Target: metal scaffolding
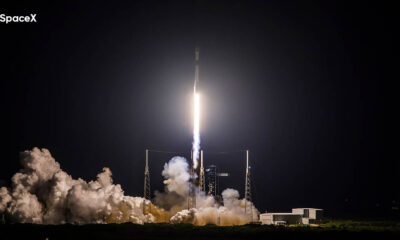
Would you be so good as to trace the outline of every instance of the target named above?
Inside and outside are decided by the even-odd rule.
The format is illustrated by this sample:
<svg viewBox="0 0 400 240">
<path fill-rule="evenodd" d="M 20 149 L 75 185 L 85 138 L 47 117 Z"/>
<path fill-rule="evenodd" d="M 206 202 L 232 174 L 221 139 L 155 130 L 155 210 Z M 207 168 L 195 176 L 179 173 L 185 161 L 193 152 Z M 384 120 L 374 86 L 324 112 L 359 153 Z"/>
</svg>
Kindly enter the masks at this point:
<svg viewBox="0 0 400 240">
<path fill-rule="evenodd" d="M 150 181 L 150 177 L 148 161 L 148 154 L 149 150 L 147 148 L 146 150 L 145 166 L 144 179 L 144 198 L 150 200 L 151 198 Z"/>
<path fill-rule="evenodd" d="M 147 148 L 146 150 L 145 166 L 144 179 L 144 190 L 143 209 L 143 214 L 146 214 L 146 205 L 148 205 L 148 212 L 151 213 L 151 200 L 150 181 L 150 176 L 148 162 L 148 154 L 149 150 Z"/>
<path fill-rule="evenodd" d="M 245 212 L 246 216 L 248 213 L 250 216 L 251 221 L 253 221 L 253 211 L 251 195 L 251 174 L 250 170 L 251 168 L 249 164 L 249 150 L 246 150 L 246 170 L 245 189 Z"/>
</svg>

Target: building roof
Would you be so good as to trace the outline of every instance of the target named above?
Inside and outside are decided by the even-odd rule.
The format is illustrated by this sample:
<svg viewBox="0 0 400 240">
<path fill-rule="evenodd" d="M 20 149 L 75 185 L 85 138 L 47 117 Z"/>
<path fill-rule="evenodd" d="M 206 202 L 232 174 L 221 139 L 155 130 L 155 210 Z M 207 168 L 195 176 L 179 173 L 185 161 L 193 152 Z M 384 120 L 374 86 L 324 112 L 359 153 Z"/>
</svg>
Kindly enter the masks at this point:
<svg viewBox="0 0 400 240">
<path fill-rule="evenodd" d="M 290 213 L 284 212 L 286 213 L 264 213 L 259 215 L 297 215 L 302 216 L 302 214 L 294 213 Z"/>
<path fill-rule="evenodd" d="M 315 210 L 322 210 L 324 209 L 312 208 L 294 208 L 291 210 L 304 209 L 309 209 L 312 210 L 310 209 Z"/>
</svg>

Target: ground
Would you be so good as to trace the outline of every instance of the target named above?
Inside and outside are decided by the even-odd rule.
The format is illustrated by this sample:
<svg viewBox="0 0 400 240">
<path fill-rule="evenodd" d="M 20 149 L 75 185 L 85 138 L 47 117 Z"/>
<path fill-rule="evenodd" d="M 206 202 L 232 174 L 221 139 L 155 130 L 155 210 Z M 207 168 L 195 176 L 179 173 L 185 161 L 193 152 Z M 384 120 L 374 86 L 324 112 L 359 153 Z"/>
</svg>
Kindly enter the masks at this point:
<svg viewBox="0 0 400 240">
<path fill-rule="evenodd" d="M 23 224 L 0 224 L 0 239 L 40 239 L 44 240 L 61 239 L 192 239 L 269 239 L 297 239 L 301 238 L 314 239 L 335 239 L 369 237 L 373 237 L 379 239 L 400 239 L 400 222 L 384 221 L 328 221 L 318 227 L 292 226 L 280 226 L 250 225 L 226 227 L 221 227 L 213 225 L 201 226 L 195 226 L 188 224 L 148 224 L 140 225 L 128 223 L 124 224 L 109 224 L 73 225 L 45 225 Z"/>
</svg>

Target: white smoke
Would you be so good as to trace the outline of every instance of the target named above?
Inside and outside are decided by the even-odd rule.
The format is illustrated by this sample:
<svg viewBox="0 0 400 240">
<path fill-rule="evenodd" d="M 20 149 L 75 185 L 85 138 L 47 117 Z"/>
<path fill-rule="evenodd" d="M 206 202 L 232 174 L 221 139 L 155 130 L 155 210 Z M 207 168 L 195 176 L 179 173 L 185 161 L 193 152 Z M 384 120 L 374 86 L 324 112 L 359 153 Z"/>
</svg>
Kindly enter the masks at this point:
<svg viewBox="0 0 400 240">
<path fill-rule="evenodd" d="M 190 178 L 190 174 L 188 172 L 188 164 L 185 159 L 186 158 L 180 157 L 173 157 L 169 162 L 164 165 L 164 169 L 162 172 L 163 177 L 165 178 L 164 182 L 169 193 L 170 192 L 174 192 L 181 196 L 187 196 L 189 189 L 188 182 Z"/>
<path fill-rule="evenodd" d="M 176 213 L 170 220 L 171 223 L 189 223 L 197 225 L 215 224 L 224 226 L 237 225 L 242 225 L 253 221 L 257 221 L 257 217 L 259 213 L 252 203 L 247 202 L 248 209 L 245 210 L 245 199 L 239 199 L 239 192 L 236 190 L 228 188 L 222 192 L 223 206 L 216 203 L 213 197 L 204 195 L 203 191 L 196 195 L 197 208 L 188 209 L 184 209 Z"/>
<path fill-rule="evenodd" d="M 164 167 L 162 174 L 166 179 L 163 184 L 166 184 L 165 193 L 156 193 L 155 203 L 160 206 L 164 207 L 168 210 L 167 215 L 171 216 L 170 223 L 190 223 L 198 225 L 212 224 L 223 225 L 238 225 L 245 224 L 252 221 L 257 221 L 258 210 L 254 207 L 252 203 L 247 202 L 247 209 L 245 209 L 245 199 L 239 200 L 239 191 L 228 188 L 222 192 L 223 205 L 218 204 L 212 196 L 207 195 L 198 188 L 196 190 L 196 208 L 187 209 L 187 201 L 190 183 L 190 175 L 188 171 L 189 166 L 184 157 L 173 157 Z"/>
<path fill-rule="evenodd" d="M 12 199 L 10 195 L 9 196 L 7 188 L 3 187 L 1 187 L 0 190 L 0 212 L 4 212 L 6 210 L 7 206 L 7 205 Z"/>
<path fill-rule="evenodd" d="M 125 196 L 119 184 L 115 185 L 112 183 L 111 172 L 108 168 L 104 168 L 102 172 L 97 175 L 97 180 L 88 182 L 81 179 L 74 179 L 69 175 L 60 169 L 60 165 L 56 162 L 47 149 L 41 149 L 35 148 L 31 151 L 26 151 L 21 154 L 21 162 L 24 168 L 17 173 L 12 178 L 12 188 L 8 191 L 4 186 L 0 190 L 0 212 L 5 212 L 13 222 L 53 224 L 72 223 L 82 224 L 87 223 L 127 222 L 142 223 L 154 220 L 151 215 L 144 215 L 141 206 L 143 199 L 138 197 Z"/>
<path fill-rule="evenodd" d="M 4 187 L 0 188 L 0 213 L 4 213 L 12 222 L 51 224 L 73 223 L 77 224 L 96 223 L 115 223 L 130 222 L 142 224 L 148 222 L 155 222 L 190 223 L 198 225 L 204 225 L 209 223 L 221 225 L 236 225 L 243 224 L 256 219 L 258 212 L 250 202 L 253 215 L 253 219 L 250 218 L 249 211 L 245 212 L 245 200 L 240 200 L 238 190 L 228 189 L 222 192 L 223 205 L 218 204 L 212 196 L 208 196 L 203 192 L 196 190 L 196 209 L 187 209 L 187 203 L 190 175 L 188 171 L 189 163 L 182 157 L 175 157 L 165 164 L 162 174 L 165 179 L 165 193 L 156 192 L 154 202 L 157 206 L 150 203 L 144 204 L 144 199 L 140 197 L 125 196 L 120 184 L 113 184 L 111 171 L 107 168 L 97 175 L 97 180 L 88 182 L 81 179 L 74 179 L 63 171 L 47 149 L 35 149 L 21 153 L 21 161 L 23 168 L 12 177 L 12 187 L 8 189 Z"/>
</svg>

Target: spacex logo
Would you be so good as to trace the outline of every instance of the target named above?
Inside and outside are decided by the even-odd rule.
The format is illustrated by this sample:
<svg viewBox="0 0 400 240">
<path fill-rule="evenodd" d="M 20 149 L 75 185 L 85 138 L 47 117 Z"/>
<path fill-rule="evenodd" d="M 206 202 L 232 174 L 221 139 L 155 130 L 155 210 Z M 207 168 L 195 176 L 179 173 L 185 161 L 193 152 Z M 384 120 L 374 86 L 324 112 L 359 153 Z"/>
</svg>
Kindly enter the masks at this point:
<svg viewBox="0 0 400 240">
<path fill-rule="evenodd" d="M 28 23 L 37 22 L 36 17 L 37 14 L 31 14 L 28 16 L 10 16 L 5 14 L 1 14 L 0 17 L 0 22 L 2 23 L 6 23 L 6 24 L 14 22 L 15 23 L 25 22 Z"/>
</svg>

